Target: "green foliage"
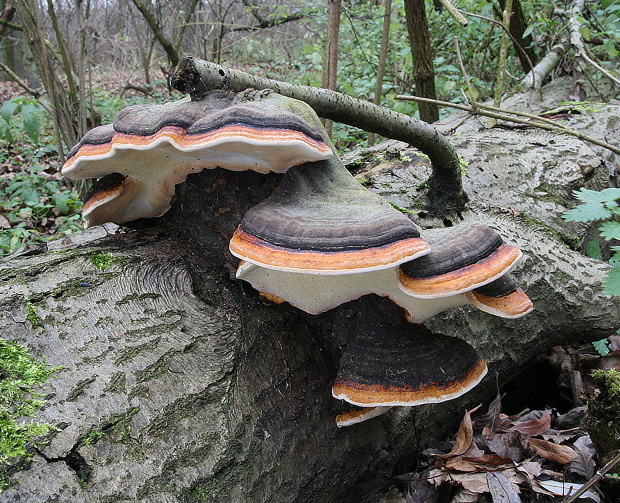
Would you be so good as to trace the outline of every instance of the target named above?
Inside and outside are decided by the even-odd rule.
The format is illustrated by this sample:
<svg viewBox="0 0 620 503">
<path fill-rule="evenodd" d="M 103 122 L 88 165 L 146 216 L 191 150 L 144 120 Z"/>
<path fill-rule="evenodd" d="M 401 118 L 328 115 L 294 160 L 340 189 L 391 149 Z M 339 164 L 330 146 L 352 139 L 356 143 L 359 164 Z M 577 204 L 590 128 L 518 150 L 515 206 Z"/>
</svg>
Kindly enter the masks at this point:
<svg viewBox="0 0 620 503">
<path fill-rule="evenodd" d="M 61 181 L 48 175 L 40 167 L 37 172 L 36 167 L 23 171 L 10 178 L 0 178 L 0 215 L 4 215 L 10 226 L 2 231 L 0 238 L 0 256 L 12 253 L 26 245 L 33 245 L 47 240 L 42 235 L 42 231 L 53 227 L 54 234 L 61 235 L 78 232 L 81 228 L 81 218 L 78 213 L 83 205 L 77 193 L 73 190 L 64 188 Z"/>
<path fill-rule="evenodd" d="M 618 202 L 620 198 L 620 188 L 608 188 L 601 191 L 594 191 L 583 188 L 578 191 L 573 191 L 574 196 L 583 203 L 566 212 L 563 216 L 566 221 L 583 222 L 606 220 L 599 228 L 602 237 L 607 240 L 620 239 L 620 206 Z M 613 268 L 607 274 L 604 280 L 604 292 L 610 296 L 620 296 L 620 246 L 612 246 L 611 248 L 614 253 L 609 262 Z"/>
<path fill-rule="evenodd" d="M 25 132 L 35 145 L 39 143 L 40 127 L 39 117 L 44 110 L 37 100 L 23 97 L 16 97 L 6 102 L 0 109 L 0 115 L 4 121 L 0 121 L 0 135 L 10 144 L 15 143 L 15 134 L 21 133 Z"/>
<path fill-rule="evenodd" d="M 604 356 L 608 355 L 610 353 L 608 345 L 608 341 L 607 338 L 596 341 L 592 343 L 595 349 L 599 354 L 599 355 Z"/>
<path fill-rule="evenodd" d="M 620 399 L 620 372 L 614 369 L 606 370 L 599 369 L 592 372 L 592 376 L 597 383 L 605 388 L 607 395 L 611 398 L 616 398 Z"/>
<path fill-rule="evenodd" d="M 29 353 L 26 347 L 0 338 L 0 475 L 2 467 L 17 457 L 28 457 L 27 444 L 34 442 L 36 438 L 46 434 L 53 429 L 52 425 L 23 419 L 35 415 L 45 401 L 41 399 L 42 395 L 36 392 L 37 388 L 62 367 L 49 367 L 44 360 L 35 359 Z"/>
</svg>

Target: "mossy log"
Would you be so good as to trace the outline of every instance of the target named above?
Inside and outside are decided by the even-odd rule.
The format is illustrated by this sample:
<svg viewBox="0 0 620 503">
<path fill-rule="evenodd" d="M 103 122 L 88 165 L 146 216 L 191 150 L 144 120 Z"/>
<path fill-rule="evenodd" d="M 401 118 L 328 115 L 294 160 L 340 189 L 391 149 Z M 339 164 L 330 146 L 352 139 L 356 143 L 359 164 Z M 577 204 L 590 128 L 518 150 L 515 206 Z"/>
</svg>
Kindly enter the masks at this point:
<svg viewBox="0 0 620 503">
<path fill-rule="evenodd" d="M 272 192 L 280 176 L 205 170 L 178 186 L 172 209 L 156 222 L 142 222 L 143 229 L 39 255 L 10 258 L 0 263 L 0 332 L 4 338 L 26 345 L 53 365 L 65 366 L 46 385 L 47 403 L 36 419 L 58 427 L 32 454 L 32 459 L 8 467 L 11 485 L 0 494 L 0 501 L 112 502 L 117 501 L 216 502 L 375 502 L 393 475 L 409 469 L 412 453 L 428 441 L 455 429 L 462 413 L 494 393 L 497 385 L 545 354 L 546 349 L 568 340 L 596 340 L 612 333 L 620 323 L 620 300 L 604 297 L 600 283 L 609 266 L 588 258 L 566 245 L 581 228 L 557 218 L 566 202 L 566 186 L 598 188 L 608 181 L 599 157 L 576 140 L 545 142 L 538 133 L 495 131 L 493 145 L 462 138 L 474 146 L 463 154 L 468 161 L 466 190 L 477 198 L 464 218 L 490 225 L 526 252 L 525 262 L 513 275 L 535 303 L 536 310 L 522 320 L 503 320 L 463 307 L 436 317 L 427 324 L 433 332 L 466 338 L 490 364 L 489 376 L 471 392 L 453 402 L 394 411 L 361 424 L 339 430 L 333 421 L 341 405 L 330 396 L 341 349 L 369 318 L 396 327 L 407 326 L 400 309 L 384 299 L 369 295 L 319 316 L 309 316 L 289 306 L 272 304 L 230 276 L 236 262 L 227 249 L 228 241 L 244 212 Z M 408 206 L 431 168 L 418 165 L 410 151 L 371 169 L 367 184 L 402 206 Z M 536 184 L 537 190 L 524 190 L 508 205 L 502 177 Z M 542 164 L 538 146 L 549 154 Z M 510 165 L 503 156 L 520 161 Z"/>
</svg>

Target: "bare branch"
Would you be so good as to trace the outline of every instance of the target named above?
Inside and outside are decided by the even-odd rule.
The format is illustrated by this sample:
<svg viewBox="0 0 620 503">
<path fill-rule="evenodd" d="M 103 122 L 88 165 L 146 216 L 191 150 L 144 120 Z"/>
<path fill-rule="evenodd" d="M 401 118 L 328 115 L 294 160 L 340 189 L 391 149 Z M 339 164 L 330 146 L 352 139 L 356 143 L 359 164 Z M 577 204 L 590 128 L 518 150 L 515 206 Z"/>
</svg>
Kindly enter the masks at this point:
<svg viewBox="0 0 620 503">
<path fill-rule="evenodd" d="M 195 97 L 214 89 L 228 89 L 238 92 L 249 88 L 260 89 L 271 89 L 280 94 L 304 101 L 312 107 L 319 116 L 361 128 L 370 132 L 409 143 L 418 148 L 430 158 L 434 172 L 429 180 L 429 204 L 428 211 L 438 215 L 462 211 L 468 198 L 462 188 L 460 165 L 458 156 L 446 138 L 434 127 L 422 121 L 334 91 L 290 84 L 274 80 L 261 78 L 194 58 L 185 58 L 180 62 L 171 79 L 172 86 Z"/>
<path fill-rule="evenodd" d="M 620 148 L 593 137 L 584 134 L 578 131 L 558 123 L 537 115 L 503 109 L 479 103 L 473 103 L 471 106 L 435 100 L 437 105 L 453 108 L 466 111 L 473 115 L 480 115 L 495 119 L 526 125 L 550 131 L 565 133 L 576 137 L 582 140 L 605 148 L 616 154 L 620 155 Z M 398 95 L 395 99 L 399 100 L 420 102 L 429 101 L 425 98 L 413 96 Z M 510 117 L 510 115 L 525 116 L 528 120 L 515 117 Z"/>
</svg>

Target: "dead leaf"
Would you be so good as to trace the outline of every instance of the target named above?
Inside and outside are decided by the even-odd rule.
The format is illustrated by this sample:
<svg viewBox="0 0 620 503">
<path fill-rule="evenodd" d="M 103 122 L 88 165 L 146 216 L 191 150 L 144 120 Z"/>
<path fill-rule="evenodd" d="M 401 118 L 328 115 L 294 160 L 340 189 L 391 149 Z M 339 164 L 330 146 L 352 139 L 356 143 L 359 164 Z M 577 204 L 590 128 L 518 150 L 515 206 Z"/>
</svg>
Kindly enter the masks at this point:
<svg viewBox="0 0 620 503">
<path fill-rule="evenodd" d="M 470 491 L 466 489 L 461 489 L 452 497 L 451 503 L 475 503 L 479 500 L 480 494 Z"/>
<path fill-rule="evenodd" d="M 519 422 L 513 424 L 509 431 L 517 431 L 526 435 L 539 435 L 546 432 L 550 428 L 551 422 L 551 416 L 549 411 L 545 410 L 542 415 L 541 419 L 532 419 L 527 421 Z"/>
<path fill-rule="evenodd" d="M 11 225 L 8 219 L 2 214 L 0 214 L 0 228 L 5 229 L 7 229 L 11 228 Z"/>
<path fill-rule="evenodd" d="M 582 484 L 578 484 L 565 482 L 561 482 L 548 480 L 549 481 L 539 481 L 538 484 L 545 490 L 549 492 L 546 494 L 552 494 L 558 496 L 567 496 L 576 492 L 584 485 Z M 591 491 L 587 491 L 579 498 L 589 498 L 598 503 L 601 501 L 599 495 Z M 542 492 L 535 489 L 536 492 Z"/>
<path fill-rule="evenodd" d="M 539 476 L 542 471 L 542 467 L 540 463 L 535 461 L 525 461 L 516 466 L 516 471 L 524 476 L 526 479 L 528 486 L 531 487 L 535 484 L 535 478 Z"/>
<path fill-rule="evenodd" d="M 454 445 L 449 453 L 444 455 L 434 455 L 444 459 L 464 454 L 468 450 L 472 443 L 473 439 L 473 427 L 471 415 L 477 408 L 469 412 L 467 410 L 465 413 L 458 431 Z"/>
<path fill-rule="evenodd" d="M 521 499 L 518 493 L 518 486 L 513 484 L 502 474 L 498 472 L 489 472 L 486 474 L 487 478 L 487 482 L 492 498 L 493 503 L 521 503 Z"/>
<path fill-rule="evenodd" d="M 498 466 L 507 465 L 505 464 L 513 465 L 513 460 L 511 459 L 502 457 L 495 454 L 489 454 L 473 458 L 469 457 L 463 456 L 463 460 L 470 463 L 475 465 L 481 470 L 487 470 L 491 469 L 496 470 Z"/>
<path fill-rule="evenodd" d="M 575 441 L 572 448 L 577 452 L 578 458 L 571 462 L 569 469 L 569 472 L 576 473 L 588 479 L 592 478 L 595 471 L 595 466 L 594 457 L 596 453 L 592 442 L 589 435 L 584 435 Z"/>
<path fill-rule="evenodd" d="M 564 464 L 570 463 L 578 458 L 577 453 L 571 448 L 567 446 L 552 443 L 542 439 L 530 438 L 528 441 L 530 447 L 535 453 L 548 460 Z"/>
<path fill-rule="evenodd" d="M 496 397 L 489 406 L 488 411 L 484 414 L 476 418 L 476 427 L 481 428 L 484 435 L 487 435 L 493 432 L 496 428 L 498 421 L 499 416 L 501 412 L 501 397 L 499 392 Z"/>
<path fill-rule="evenodd" d="M 511 459 L 516 462 L 520 462 L 523 458 L 524 445 L 522 440 L 523 436 L 517 432 L 505 432 L 507 433 L 494 434 L 486 439 L 481 446 L 502 457 Z"/>
</svg>

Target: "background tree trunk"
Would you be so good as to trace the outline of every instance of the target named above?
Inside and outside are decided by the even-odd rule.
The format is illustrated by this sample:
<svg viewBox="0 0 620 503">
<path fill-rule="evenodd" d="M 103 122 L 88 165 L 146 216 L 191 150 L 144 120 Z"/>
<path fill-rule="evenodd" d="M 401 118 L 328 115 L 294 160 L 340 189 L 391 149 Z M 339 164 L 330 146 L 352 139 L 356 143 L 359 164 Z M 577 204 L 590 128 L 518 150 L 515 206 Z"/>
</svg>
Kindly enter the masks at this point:
<svg viewBox="0 0 620 503">
<path fill-rule="evenodd" d="M 388 54 L 392 4 L 391 0 L 383 0 L 384 12 L 384 17 L 383 22 L 382 37 L 379 56 L 377 74 L 373 104 L 380 105 L 383 87 L 383 80 L 385 72 L 385 66 Z M 368 146 L 374 145 L 375 139 L 375 134 L 371 133 L 368 137 Z"/>
<path fill-rule="evenodd" d="M 414 72 L 414 79 L 417 96 L 433 99 L 437 99 L 435 87 L 435 74 L 433 64 L 432 48 L 431 48 L 424 0 L 405 0 L 404 4 L 406 16 L 406 22 L 410 41 Z M 420 119 L 431 124 L 439 120 L 439 112 L 436 104 L 426 103 L 419 103 Z"/>
<path fill-rule="evenodd" d="M 340 23 L 341 0 L 328 0 L 329 10 L 326 43 L 323 66 L 321 86 L 326 89 L 334 91 L 337 89 L 337 73 L 339 52 L 338 47 Z M 333 120 L 326 120 L 324 126 L 330 138 L 332 135 Z"/>
</svg>

